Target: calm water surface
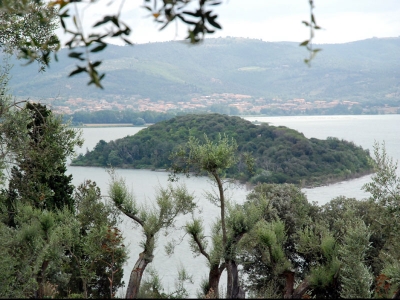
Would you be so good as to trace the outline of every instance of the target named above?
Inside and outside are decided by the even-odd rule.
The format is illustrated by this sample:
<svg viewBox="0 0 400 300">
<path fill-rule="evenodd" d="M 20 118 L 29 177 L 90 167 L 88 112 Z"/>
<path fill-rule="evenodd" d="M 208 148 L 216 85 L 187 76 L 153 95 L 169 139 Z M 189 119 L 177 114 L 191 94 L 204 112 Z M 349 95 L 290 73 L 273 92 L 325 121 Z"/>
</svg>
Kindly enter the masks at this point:
<svg viewBox="0 0 400 300">
<path fill-rule="evenodd" d="M 399 133 L 400 125 L 400 115 L 375 115 L 371 116 L 317 116 L 295 117 L 250 117 L 245 119 L 253 121 L 267 122 L 272 125 L 277 126 L 285 126 L 301 132 L 308 138 L 312 137 L 322 139 L 329 137 L 334 137 L 351 141 L 365 149 L 369 149 L 371 154 L 373 154 L 373 146 L 375 141 L 380 143 L 385 142 L 387 154 L 395 160 L 400 160 L 400 137 Z M 371 174 L 360 178 L 323 187 L 303 190 L 310 201 L 316 201 L 320 204 L 324 204 L 333 198 L 342 195 L 359 199 L 370 196 L 361 190 L 362 185 L 370 181 Z M 397 173 L 400 175 L 400 168 Z"/>
<path fill-rule="evenodd" d="M 295 117 L 247 117 L 246 120 L 265 122 L 275 126 L 285 126 L 300 131 L 308 138 L 313 138 L 325 139 L 330 136 L 351 141 L 372 152 L 374 141 L 381 142 L 385 141 L 387 153 L 396 160 L 400 160 L 400 138 L 399 134 L 400 122 L 400 115 L 378 115 L 376 116 L 317 116 Z M 182 264 L 193 277 L 194 284 L 189 287 L 190 295 L 195 298 L 201 279 L 207 277 L 207 271 L 206 260 L 201 256 L 194 258 L 191 253 L 185 237 L 171 257 L 166 256 L 163 245 L 172 237 L 179 238 L 181 234 L 179 230 L 171 231 L 169 236 L 160 235 L 153 264 L 158 270 L 163 283 L 167 291 L 174 291 L 174 278 L 176 278 L 178 266 Z M 168 173 L 145 170 L 117 170 L 118 174 L 126 179 L 126 182 L 139 203 L 152 204 L 157 186 L 167 186 Z M 369 196 L 361 190 L 362 185 L 370 181 L 370 175 L 360 178 L 327 186 L 310 189 L 302 189 L 309 201 L 316 201 L 320 204 L 324 204 L 333 198 L 342 195 L 359 199 Z M 203 219 L 208 233 L 213 222 L 219 215 L 219 209 L 205 200 L 204 191 L 213 188 L 207 178 L 184 178 L 180 181 L 186 184 L 189 191 L 193 191 L 199 206 L 202 210 L 199 214 Z M 85 142 L 82 148 L 78 149 L 77 153 L 83 153 L 94 148 L 98 141 L 102 139 L 108 141 L 135 134 L 143 128 L 133 127 L 116 127 L 114 128 L 83 128 L 83 135 Z M 139 243 L 142 237 L 138 228 L 128 218 L 124 218 L 121 228 L 129 246 L 130 258 L 124 270 L 124 281 L 128 282 L 131 270 L 141 250 Z M 104 168 L 80 167 L 68 166 L 68 172 L 73 175 L 73 183 L 77 185 L 88 179 L 95 180 L 102 190 L 102 194 L 106 195 L 109 177 Z M 248 192 L 243 185 L 231 188 L 231 200 L 242 204 Z M 180 217 L 175 225 L 179 227 L 184 225 L 190 217 Z M 223 285 L 226 279 L 223 274 Z"/>
</svg>

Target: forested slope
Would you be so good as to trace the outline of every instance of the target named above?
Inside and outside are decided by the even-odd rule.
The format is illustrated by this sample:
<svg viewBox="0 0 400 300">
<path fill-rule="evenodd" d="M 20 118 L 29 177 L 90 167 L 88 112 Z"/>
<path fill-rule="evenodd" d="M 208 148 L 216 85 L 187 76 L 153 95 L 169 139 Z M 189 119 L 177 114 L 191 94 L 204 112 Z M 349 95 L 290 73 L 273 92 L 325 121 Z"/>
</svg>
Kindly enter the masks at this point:
<svg viewBox="0 0 400 300">
<path fill-rule="evenodd" d="M 384 102 L 389 104 L 400 102 L 399 86 L 400 62 L 397 57 L 400 50 L 400 38 L 376 38 L 342 44 L 333 44 L 315 45 L 323 50 L 314 58 L 311 69 L 303 62 L 307 55 L 306 51 L 295 42 L 266 42 L 252 39 L 236 38 L 206 39 L 201 45 L 191 47 L 179 41 L 159 43 L 139 44 L 131 47 L 110 45 L 102 52 L 92 54 L 91 60 L 104 60 L 99 71 L 106 72 L 103 90 L 87 87 L 85 74 L 80 74 L 67 79 L 61 85 L 59 78 L 66 78 L 75 67 L 76 61 L 67 57 L 68 52 L 64 50 L 59 51 L 59 62 L 55 62 L 43 73 L 38 73 L 36 65 L 21 67 L 21 62 L 15 60 L 10 85 L 16 96 L 41 99 L 78 97 L 86 99 L 104 99 L 112 101 L 120 99 L 129 99 L 134 96 L 141 99 L 149 98 L 153 101 L 185 101 L 200 95 L 210 95 L 214 93 L 233 93 L 244 94 L 267 99 L 278 98 L 286 100 L 296 98 L 304 98 L 308 101 L 321 100 L 348 100 L 366 103 Z"/>
<path fill-rule="evenodd" d="M 332 138 L 321 140 L 313 138 L 308 139 L 301 133 L 283 126 L 276 127 L 266 124 L 256 125 L 242 118 L 216 114 L 191 114 L 174 118 L 150 126 L 134 135 L 112 141 L 108 143 L 102 140 L 97 144 L 94 150 L 78 157 L 73 161 L 71 165 L 84 166 L 111 166 L 121 168 L 137 168 L 168 169 L 171 164 L 169 157 L 171 152 L 181 145 L 188 141 L 189 134 L 202 139 L 205 133 L 210 139 L 216 139 L 220 133 L 233 138 L 237 141 L 239 153 L 250 152 L 256 160 L 256 174 L 249 174 L 243 169 L 232 169 L 228 171 L 228 176 L 251 182 L 292 183 L 307 185 L 317 185 L 358 176 L 369 173 L 371 169 L 369 152 L 351 142 Z"/>
</svg>

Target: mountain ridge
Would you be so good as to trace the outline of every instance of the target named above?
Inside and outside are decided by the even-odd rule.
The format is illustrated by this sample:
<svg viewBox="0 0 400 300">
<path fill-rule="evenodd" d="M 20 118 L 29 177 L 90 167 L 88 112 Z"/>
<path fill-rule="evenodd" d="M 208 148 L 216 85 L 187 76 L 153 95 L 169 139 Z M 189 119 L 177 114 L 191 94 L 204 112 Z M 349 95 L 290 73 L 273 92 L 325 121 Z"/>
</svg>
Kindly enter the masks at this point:
<svg viewBox="0 0 400 300">
<path fill-rule="evenodd" d="M 89 80 L 83 73 L 68 79 L 68 75 L 73 69 L 76 61 L 67 57 L 67 49 L 62 49 L 59 54 L 59 62 L 53 62 L 44 74 L 37 74 L 37 67 L 33 65 L 21 67 L 19 61 L 13 61 L 12 78 L 10 84 L 15 96 L 41 99 L 78 97 L 96 99 L 129 99 L 133 96 L 144 98 L 149 98 L 153 101 L 185 101 L 199 95 L 209 95 L 215 93 L 231 93 L 242 94 L 268 99 L 277 98 L 282 99 L 305 98 L 309 101 L 334 99 L 366 102 L 382 101 L 400 103 L 400 61 L 395 53 L 400 53 L 400 38 L 376 38 L 341 44 L 321 44 L 314 47 L 322 48 L 309 67 L 303 62 L 308 53 L 295 42 L 266 42 L 258 40 L 241 38 L 216 38 L 204 40 L 203 45 L 189 46 L 179 41 L 139 44 L 132 47 L 110 45 L 102 52 L 93 54 L 92 60 L 104 59 L 99 71 L 105 73 L 104 91 L 85 84 Z"/>
</svg>

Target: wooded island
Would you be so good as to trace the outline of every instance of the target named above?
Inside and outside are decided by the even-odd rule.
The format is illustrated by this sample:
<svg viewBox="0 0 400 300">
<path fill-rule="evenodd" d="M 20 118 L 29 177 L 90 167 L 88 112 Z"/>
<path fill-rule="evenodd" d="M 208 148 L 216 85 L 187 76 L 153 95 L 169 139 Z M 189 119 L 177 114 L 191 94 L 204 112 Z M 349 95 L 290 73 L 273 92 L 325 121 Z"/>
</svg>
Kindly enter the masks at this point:
<svg viewBox="0 0 400 300">
<path fill-rule="evenodd" d="M 221 134 L 234 139 L 238 145 L 239 154 L 250 154 L 255 160 L 255 171 L 251 173 L 244 168 L 244 163 L 227 170 L 227 176 L 243 181 L 254 183 L 290 183 L 314 186 L 361 176 L 372 172 L 370 152 L 350 142 L 331 137 L 326 140 L 320 140 L 315 138 L 307 139 L 301 132 L 282 126 L 277 127 L 266 124 L 256 125 L 239 117 L 216 114 L 188 114 L 157 123 L 142 130 L 133 136 L 128 136 L 108 143 L 102 140 L 96 145 L 95 149 L 77 157 L 71 164 L 75 166 L 110 166 L 118 168 L 153 169 L 169 169 L 171 165 L 170 154 L 175 151 L 192 136 L 202 140 L 205 134 L 210 140 L 214 140 Z"/>
</svg>

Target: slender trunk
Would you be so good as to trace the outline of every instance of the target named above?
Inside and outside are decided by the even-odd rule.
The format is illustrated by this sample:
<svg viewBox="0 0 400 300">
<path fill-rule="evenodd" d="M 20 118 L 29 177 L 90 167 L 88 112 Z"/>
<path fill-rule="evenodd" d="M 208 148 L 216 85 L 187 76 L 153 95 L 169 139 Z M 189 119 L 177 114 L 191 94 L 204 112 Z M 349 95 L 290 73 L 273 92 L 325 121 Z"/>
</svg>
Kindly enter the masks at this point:
<svg viewBox="0 0 400 300">
<path fill-rule="evenodd" d="M 291 271 L 287 271 L 282 275 L 284 275 L 286 283 L 285 286 L 283 298 L 286 299 L 291 299 L 293 294 L 294 288 L 294 277 L 295 273 Z"/>
<path fill-rule="evenodd" d="M 227 287 L 226 298 L 231 299 L 233 296 L 233 289 L 232 291 L 233 286 L 232 269 L 232 264 L 230 259 L 225 259 L 225 261 L 227 272 Z"/>
<path fill-rule="evenodd" d="M 243 299 L 245 298 L 245 294 L 244 290 L 240 287 L 239 281 L 238 270 L 236 262 L 233 260 L 231 260 L 231 264 L 232 280 L 232 289 L 231 298 L 236 299 Z"/>
<path fill-rule="evenodd" d="M 213 175 L 216 180 L 218 187 L 220 199 L 220 203 L 221 207 L 220 206 L 221 212 L 221 224 L 223 240 L 223 247 L 226 247 L 227 241 L 227 235 L 225 221 L 225 200 L 224 195 L 223 186 L 222 182 L 217 173 L 213 173 Z"/>
<path fill-rule="evenodd" d="M 306 279 L 304 279 L 302 283 L 294 290 L 292 298 L 295 299 L 301 299 L 310 287 L 310 283 L 309 282 L 306 277 Z"/>
<path fill-rule="evenodd" d="M 225 220 L 225 200 L 224 195 L 223 184 L 220 178 L 216 172 L 211 173 L 214 177 L 217 183 L 219 192 L 220 200 L 221 219 L 222 237 L 222 246 L 224 250 L 225 262 L 227 270 L 227 293 L 226 298 L 230 298 L 232 294 L 232 276 L 230 258 L 227 257 L 227 234 Z"/>
<path fill-rule="evenodd" d="M 84 295 L 84 298 L 87 299 L 88 297 L 87 286 L 87 282 L 86 278 L 82 278 L 82 283 Z"/>
<path fill-rule="evenodd" d="M 149 257 L 145 250 L 144 252 L 140 253 L 139 258 L 136 263 L 131 273 L 128 286 L 127 289 L 126 296 L 125 298 L 129 299 L 133 299 L 137 298 L 143 273 L 148 264 L 152 261 L 153 257 L 152 255 L 150 256 Z"/>
<path fill-rule="evenodd" d="M 38 289 L 37 294 L 37 298 L 41 299 L 44 298 L 44 292 L 45 276 L 44 274 L 49 264 L 49 261 L 47 260 L 43 262 L 38 275 L 37 277 Z"/>
<path fill-rule="evenodd" d="M 295 289 L 294 290 L 295 272 L 291 271 L 287 271 L 282 275 L 284 275 L 286 280 L 286 284 L 284 292 L 284 299 L 301 299 L 310 287 L 310 284 L 307 278 L 302 281 L 300 285 Z"/>
<path fill-rule="evenodd" d="M 113 283 L 113 278 L 108 277 L 110 283 L 109 287 L 110 291 L 110 298 L 114 298 L 113 295 L 113 288 L 112 281 Z"/>
<path fill-rule="evenodd" d="M 239 242 L 245 233 L 241 231 L 241 233 L 236 234 L 234 238 L 229 242 L 229 245 L 227 245 L 229 252 L 228 251 L 230 274 L 230 286 L 228 283 L 228 290 L 227 297 L 230 298 L 244 298 L 245 295 L 243 289 L 242 290 L 239 283 L 239 279 L 238 268 L 236 262 L 234 258 L 233 252 L 236 251 L 236 246 Z"/>
<path fill-rule="evenodd" d="M 222 273 L 225 268 L 225 264 L 224 262 L 221 266 L 217 265 L 215 265 L 210 268 L 209 277 L 209 288 L 208 295 L 212 298 L 219 298 L 219 285 L 220 277 Z"/>
<path fill-rule="evenodd" d="M 393 295 L 392 299 L 399 299 L 400 297 L 400 288 L 399 291 L 398 289 L 394 295 Z"/>
</svg>

